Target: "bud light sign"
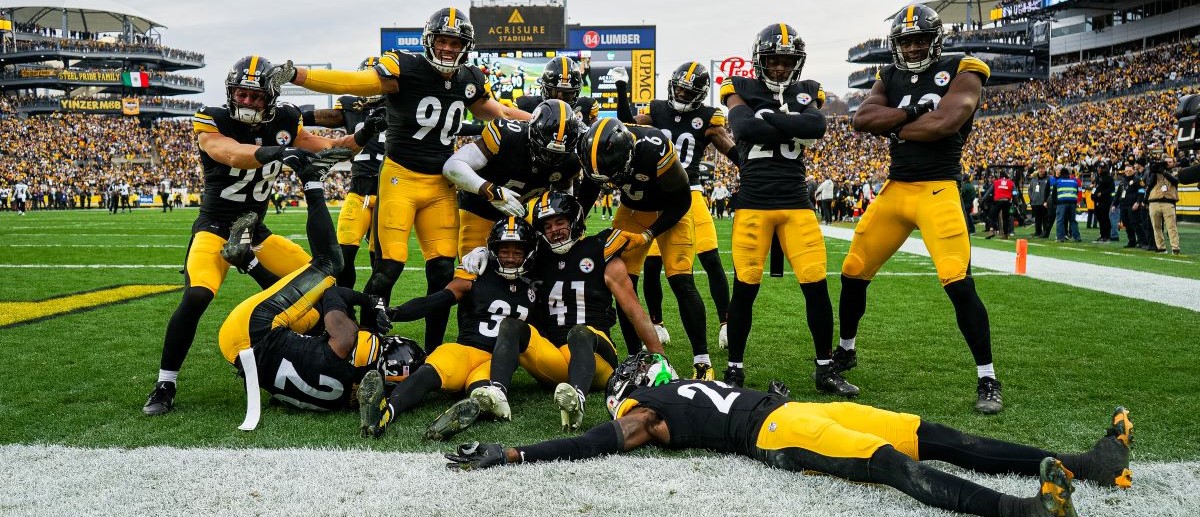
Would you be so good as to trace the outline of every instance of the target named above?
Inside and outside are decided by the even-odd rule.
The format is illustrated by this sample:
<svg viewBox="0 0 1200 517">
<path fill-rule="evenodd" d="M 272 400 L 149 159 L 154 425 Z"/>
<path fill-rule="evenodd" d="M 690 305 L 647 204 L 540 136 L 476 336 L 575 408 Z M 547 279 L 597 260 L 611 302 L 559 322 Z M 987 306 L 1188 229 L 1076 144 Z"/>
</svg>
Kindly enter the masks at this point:
<svg viewBox="0 0 1200 517">
<path fill-rule="evenodd" d="M 381 54 L 386 51 L 395 49 L 418 53 L 423 52 L 421 37 L 423 30 L 420 28 L 381 28 Z"/>
</svg>

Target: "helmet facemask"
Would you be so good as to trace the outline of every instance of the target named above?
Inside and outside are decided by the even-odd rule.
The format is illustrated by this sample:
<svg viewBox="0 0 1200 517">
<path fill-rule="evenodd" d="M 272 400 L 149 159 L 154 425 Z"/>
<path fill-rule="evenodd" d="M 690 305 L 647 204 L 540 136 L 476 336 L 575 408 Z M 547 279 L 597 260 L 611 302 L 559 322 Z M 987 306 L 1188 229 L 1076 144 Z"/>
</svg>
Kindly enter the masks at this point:
<svg viewBox="0 0 1200 517">
<path fill-rule="evenodd" d="M 566 102 L 551 99 L 542 102 L 534 111 L 528 125 L 529 150 L 534 161 L 543 166 L 552 167 L 561 166 L 574 158 L 574 152 L 581 134 L 581 124 Z"/>
<path fill-rule="evenodd" d="M 941 26 L 936 30 L 920 30 L 903 33 L 898 35 L 894 34 L 889 38 L 892 49 L 893 61 L 897 69 L 913 73 L 920 73 L 928 69 L 940 56 L 942 48 L 942 41 Z M 902 50 L 902 45 L 907 42 L 921 40 L 928 42 L 924 49 L 924 57 L 914 61 L 908 60 L 908 53 Z"/>
<path fill-rule="evenodd" d="M 275 104 L 279 92 L 272 88 L 268 73 L 274 68 L 268 60 L 255 56 L 249 56 L 239 60 L 228 72 L 225 83 L 227 94 L 227 107 L 230 117 L 240 122 L 253 125 L 269 122 L 275 117 Z"/>
<path fill-rule="evenodd" d="M 422 37 L 422 44 L 424 48 L 424 56 L 429 63 L 441 73 L 453 73 L 466 63 L 470 53 L 474 47 L 474 28 L 463 12 L 453 8 L 446 8 L 435 13 L 426 23 Z M 448 59 L 442 58 L 435 45 L 439 36 L 444 36 L 459 39 L 462 43 L 462 48 L 456 52 L 452 58 Z"/>
<path fill-rule="evenodd" d="M 509 280 L 514 280 L 524 275 L 528 270 L 528 266 L 532 263 L 535 247 L 535 233 L 529 225 L 522 219 L 508 217 L 497 222 L 490 233 L 487 243 L 490 259 L 496 272 L 502 277 Z M 514 245 L 521 253 L 519 260 L 509 260 L 510 254 L 514 252 Z"/>
<path fill-rule="evenodd" d="M 683 81 L 672 79 L 668 84 L 668 97 L 672 108 L 680 113 L 693 111 L 701 106 L 708 92 L 707 84 L 704 88 L 697 88 Z"/>
<path fill-rule="evenodd" d="M 606 388 L 606 405 L 611 415 L 615 419 L 622 403 L 638 389 L 642 387 L 663 385 L 680 378 L 663 356 L 643 350 L 628 358 L 620 364 L 611 376 Z"/>
</svg>

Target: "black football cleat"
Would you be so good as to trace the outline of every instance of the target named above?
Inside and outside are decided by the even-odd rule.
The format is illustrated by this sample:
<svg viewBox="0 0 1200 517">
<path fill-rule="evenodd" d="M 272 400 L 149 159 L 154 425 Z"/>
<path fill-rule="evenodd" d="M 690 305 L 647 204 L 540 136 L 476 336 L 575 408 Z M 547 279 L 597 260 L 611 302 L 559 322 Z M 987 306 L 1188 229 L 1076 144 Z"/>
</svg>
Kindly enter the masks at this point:
<svg viewBox="0 0 1200 517">
<path fill-rule="evenodd" d="M 1000 382 L 993 377 L 981 377 L 978 382 L 977 389 L 977 401 L 974 408 L 981 413 L 986 414 L 996 414 L 1000 412 L 1003 407 Z"/>
<path fill-rule="evenodd" d="M 1079 479 L 1089 481 L 1103 487 L 1115 487 L 1126 489 L 1131 487 L 1132 475 L 1129 465 L 1129 459 L 1132 440 L 1133 425 L 1128 416 L 1129 412 L 1123 407 L 1117 407 L 1105 435 L 1097 441 L 1091 450 L 1082 454 L 1062 456 L 1063 461 L 1073 466 L 1071 471 Z"/>
<path fill-rule="evenodd" d="M 360 436 L 378 438 L 383 435 L 392 418 L 392 412 L 386 398 L 383 378 L 377 370 L 370 370 L 364 376 L 358 388 L 357 397 L 359 405 L 360 421 Z"/>
<path fill-rule="evenodd" d="M 860 392 L 859 388 L 845 380 L 837 371 L 835 362 L 825 365 L 817 365 L 814 374 L 814 378 L 815 386 L 819 392 L 834 394 L 847 398 L 854 398 L 858 396 Z"/>
<path fill-rule="evenodd" d="M 745 374 L 743 368 L 730 366 L 724 371 L 723 381 L 728 385 L 734 387 L 743 387 L 745 382 Z"/>
<path fill-rule="evenodd" d="M 691 379 L 698 380 L 715 380 L 715 372 L 711 364 L 707 363 L 694 363 L 693 368 L 693 373 Z"/>
<path fill-rule="evenodd" d="M 253 212 L 248 212 L 239 217 L 230 228 L 229 238 L 220 251 L 222 258 L 242 272 L 247 271 L 254 257 L 252 245 L 254 230 L 258 223 L 258 215 Z"/>
<path fill-rule="evenodd" d="M 481 409 L 478 401 L 469 397 L 455 403 L 430 424 L 424 434 L 425 439 L 438 441 L 445 440 L 466 429 L 478 419 Z"/>
<path fill-rule="evenodd" d="M 857 366 L 857 356 L 856 349 L 847 350 L 839 346 L 834 348 L 832 355 L 835 367 L 835 371 L 839 373 L 851 370 Z"/>
<path fill-rule="evenodd" d="M 1055 517 L 1079 517 L 1073 506 L 1072 495 L 1074 488 L 1072 484 L 1072 475 L 1056 458 L 1048 457 L 1042 460 L 1039 470 L 1041 484 L 1038 497 L 1045 511 L 1044 515 Z"/>
<path fill-rule="evenodd" d="M 143 413 L 148 416 L 155 416 L 164 414 L 170 412 L 173 408 L 173 401 L 176 394 L 176 383 L 168 381 L 160 381 L 156 383 L 143 408 Z"/>
</svg>

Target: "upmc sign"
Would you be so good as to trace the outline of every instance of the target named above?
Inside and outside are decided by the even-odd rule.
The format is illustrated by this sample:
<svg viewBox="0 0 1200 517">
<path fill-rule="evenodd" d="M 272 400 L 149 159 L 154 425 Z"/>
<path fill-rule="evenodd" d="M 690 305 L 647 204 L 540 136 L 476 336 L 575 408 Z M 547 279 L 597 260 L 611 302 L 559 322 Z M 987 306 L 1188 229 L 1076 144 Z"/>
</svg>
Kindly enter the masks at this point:
<svg viewBox="0 0 1200 517">
<path fill-rule="evenodd" d="M 421 39 L 423 29 L 419 28 L 381 28 L 381 50 L 380 54 L 392 49 L 403 50 L 411 52 L 422 53 L 423 49 Z"/>
<path fill-rule="evenodd" d="M 568 31 L 568 49 L 605 50 L 624 50 L 655 49 L 655 26 L 640 26 L 638 27 L 591 27 L 573 28 Z"/>
<path fill-rule="evenodd" d="M 521 6 L 499 7 L 471 7 L 470 9 L 470 19 L 474 27 L 476 48 L 483 50 L 507 50 L 526 49 L 557 50 L 562 49 L 565 43 L 565 6 Z"/>
</svg>

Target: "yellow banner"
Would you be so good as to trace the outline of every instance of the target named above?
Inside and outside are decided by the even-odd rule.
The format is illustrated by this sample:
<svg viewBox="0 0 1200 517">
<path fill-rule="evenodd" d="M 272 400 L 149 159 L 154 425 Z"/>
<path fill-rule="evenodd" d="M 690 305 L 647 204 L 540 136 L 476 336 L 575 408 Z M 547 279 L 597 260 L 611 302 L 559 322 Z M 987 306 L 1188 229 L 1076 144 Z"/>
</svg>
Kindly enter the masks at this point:
<svg viewBox="0 0 1200 517">
<path fill-rule="evenodd" d="M 82 72 L 73 70 L 43 69 L 24 69 L 19 72 L 20 77 L 25 78 L 50 77 L 56 77 L 60 80 L 67 81 L 102 82 L 109 82 L 120 83 L 120 72 L 112 71 L 86 71 Z"/>
<path fill-rule="evenodd" d="M 124 115 L 131 116 L 140 114 L 140 102 L 138 98 L 135 97 L 131 98 L 123 98 L 123 106 L 122 110 Z"/>
<path fill-rule="evenodd" d="M 632 55 L 632 73 L 630 79 L 631 101 L 635 103 L 648 103 L 655 99 L 655 50 L 633 50 Z"/>
<path fill-rule="evenodd" d="M 12 21 L 0 19 L 0 31 L 12 31 Z"/>
</svg>

